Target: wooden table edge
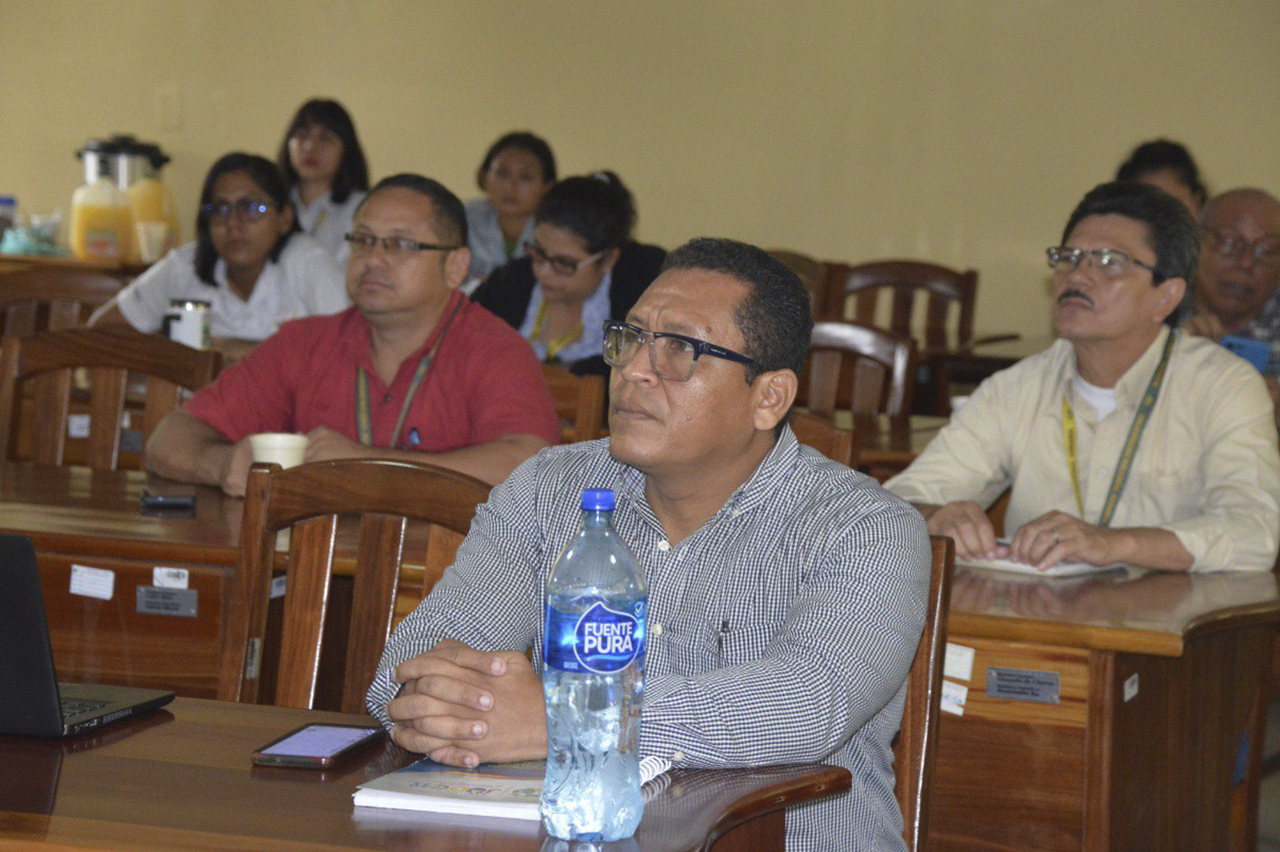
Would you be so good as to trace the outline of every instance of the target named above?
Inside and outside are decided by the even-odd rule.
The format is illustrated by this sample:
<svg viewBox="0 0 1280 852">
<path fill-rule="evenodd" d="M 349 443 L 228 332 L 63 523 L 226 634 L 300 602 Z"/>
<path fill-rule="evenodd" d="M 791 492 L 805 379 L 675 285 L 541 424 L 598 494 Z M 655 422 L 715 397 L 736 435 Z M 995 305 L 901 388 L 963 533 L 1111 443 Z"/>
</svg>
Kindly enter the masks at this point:
<svg viewBox="0 0 1280 852">
<path fill-rule="evenodd" d="M 813 800 L 820 795 L 827 796 L 850 790 L 852 786 L 852 774 L 847 768 L 834 766 L 822 766 L 819 778 L 808 777 L 778 781 L 755 797 L 756 801 L 742 803 L 730 809 L 717 820 L 700 849 L 711 850 L 724 835 L 741 825 L 754 819 L 776 813 L 797 802 Z M 761 769 L 784 769 L 787 765 L 772 765 Z M 813 768 L 806 764 L 794 764 L 798 767 Z"/>
<path fill-rule="evenodd" d="M 1129 652 L 1171 657 L 1181 656 L 1185 643 L 1185 636 L 1166 632 L 1094 625 L 1079 625 L 1014 617 L 977 615 L 953 611 L 948 616 L 947 637 L 961 636 L 1096 650 Z"/>
<path fill-rule="evenodd" d="M 1188 641 L 1214 632 L 1260 624 L 1280 624 L 1280 600 L 1263 603 L 1230 607 L 1206 613 L 1187 622 L 1181 633 L 1087 624 L 1073 624 L 1014 617 L 971 614 L 953 610 L 948 617 L 948 635 L 1055 645 L 1093 650 L 1124 652 L 1169 657 L 1181 657 Z"/>
<path fill-rule="evenodd" d="M 87 534 L 53 533 L 7 528 L 0 524 L 0 532 L 30 536 L 38 551 L 71 555 L 84 555 L 88 560 L 95 556 L 165 562 L 184 562 L 196 564 L 234 565 L 239 550 L 215 545 L 198 545 L 146 539 Z M 92 546 L 87 546 L 85 542 L 92 542 Z"/>
</svg>

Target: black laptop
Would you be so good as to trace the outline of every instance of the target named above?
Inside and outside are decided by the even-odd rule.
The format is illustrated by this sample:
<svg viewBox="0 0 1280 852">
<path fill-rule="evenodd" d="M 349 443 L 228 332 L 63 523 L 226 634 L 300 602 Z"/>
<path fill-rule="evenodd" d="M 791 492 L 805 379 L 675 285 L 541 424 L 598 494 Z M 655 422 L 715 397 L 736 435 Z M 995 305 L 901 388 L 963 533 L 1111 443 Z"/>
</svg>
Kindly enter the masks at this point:
<svg viewBox="0 0 1280 852">
<path fill-rule="evenodd" d="M 28 536 L 0 535 L 0 734 L 64 737 L 84 733 L 109 723 L 160 707 L 173 700 L 173 692 L 106 685 L 58 684 L 55 670 L 34 548 Z"/>
</svg>

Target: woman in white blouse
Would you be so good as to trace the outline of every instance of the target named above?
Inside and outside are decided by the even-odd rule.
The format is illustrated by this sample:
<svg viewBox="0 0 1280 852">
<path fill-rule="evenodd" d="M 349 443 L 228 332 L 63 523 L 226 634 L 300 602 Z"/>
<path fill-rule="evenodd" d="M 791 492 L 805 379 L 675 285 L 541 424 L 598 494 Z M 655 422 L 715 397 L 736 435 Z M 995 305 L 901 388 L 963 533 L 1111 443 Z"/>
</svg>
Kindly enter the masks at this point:
<svg viewBox="0 0 1280 852">
<path fill-rule="evenodd" d="M 175 249 L 141 275 L 90 320 L 90 324 L 127 323 L 142 332 L 160 331 L 171 300 L 203 301 L 210 305 L 210 335 L 220 342 L 218 348 L 233 359 L 274 332 L 283 321 L 304 316 L 335 313 L 349 306 L 343 271 L 332 256 L 298 227 L 284 180 L 272 162 L 260 156 L 237 152 L 225 155 L 211 167 L 202 189 L 195 241 Z"/>
<path fill-rule="evenodd" d="M 351 117 L 342 105 L 335 100 L 313 99 L 303 104 L 292 119 L 279 150 L 277 161 L 287 183 L 301 229 L 314 238 L 344 265 L 346 260 L 348 245 L 343 237 L 351 230 L 354 213 L 369 188 L 368 168 Z"/>
</svg>

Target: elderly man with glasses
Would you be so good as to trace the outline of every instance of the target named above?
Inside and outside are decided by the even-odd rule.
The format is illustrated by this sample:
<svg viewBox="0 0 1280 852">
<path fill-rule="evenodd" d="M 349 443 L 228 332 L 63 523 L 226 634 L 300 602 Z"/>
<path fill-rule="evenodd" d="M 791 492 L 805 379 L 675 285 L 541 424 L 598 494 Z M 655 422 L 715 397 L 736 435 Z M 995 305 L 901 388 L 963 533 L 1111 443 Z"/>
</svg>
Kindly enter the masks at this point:
<svg viewBox="0 0 1280 852">
<path fill-rule="evenodd" d="M 457 765 L 544 757 L 547 752 L 544 701 L 537 672 L 523 652 L 542 660 L 543 586 L 560 551 L 581 526 L 580 497 L 583 488 L 611 488 L 617 495 L 615 527 L 643 570 L 648 584 L 645 684 L 639 738 L 641 756 L 664 756 L 678 767 L 733 767 L 824 761 L 851 769 L 854 790 L 798 810 L 787 818 L 787 849 L 903 849 L 902 817 L 895 800 L 890 743 L 901 721 L 905 678 L 922 628 L 930 571 L 930 550 L 920 515 L 868 478 L 799 445 L 787 422 L 812 329 L 807 293 L 795 275 L 758 248 L 727 240 L 700 239 L 673 251 L 659 276 L 622 321 L 605 325 L 604 356 L 611 366 L 610 439 L 545 450 L 494 490 L 441 582 L 392 635 L 367 701 L 403 747 Z"/>
<path fill-rule="evenodd" d="M 1079 204 L 1065 226 L 1062 245 L 1049 249 L 1058 340 L 1050 349 L 988 379 L 910 467 L 885 486 L 920 507 L 932 532 L 955 538 L 958 558 L 1008 558 L 1044 570 L 1062 561 L 1186 571 L 1269 571 L 1275 561 L 1280 523 L 1280 460 L 1270 402 L 1261 376 L 1248 364 L 1209 341 L 1172 330 L 1165 321 L 1177 308 L 1196 267 L 1199 234 L 1185 207 L 1162 191 L 1136 183 L 1116 182 L 1095 187 Z M 1013 538 L 998 543 L 984 509 L 1011 487 L 1006 524 Z"/>
<path fill-rule="evenodd" d="M 1202 215 L 1202 245 L 1198 276 L 1191 297 L 1185 300 L 1179 314 L 1184 330 L 1220 341 L 1254 363 L 1268 377 L 1268 386 L 1280 412 L 1280 313 L 1280 201 L 1260 188 L 1242 188 L 1223 193 L 1212 200 Z"/>
<path fill-rule="evenodd" d="M 366 457 L 424 460 L 497 483 L 537 450 L 558 441 L 559 423 L 538 362 L 520 334 L 458 291 L 469 267 L 464 206 L 445 186 L 419 175 L 403 174 L 383 179 L 364 199 L 355 214 L 345 286 L 354 307 L 336 315 L 291 321 L 158 426 L 147 446 L 147 467 L 176 480 L 219 485 L 230 494 L 243 494 L 251 456 L 247 436 L 265 432 L 299 432 L 307 435 L 306 461 Z"/>
</svg>

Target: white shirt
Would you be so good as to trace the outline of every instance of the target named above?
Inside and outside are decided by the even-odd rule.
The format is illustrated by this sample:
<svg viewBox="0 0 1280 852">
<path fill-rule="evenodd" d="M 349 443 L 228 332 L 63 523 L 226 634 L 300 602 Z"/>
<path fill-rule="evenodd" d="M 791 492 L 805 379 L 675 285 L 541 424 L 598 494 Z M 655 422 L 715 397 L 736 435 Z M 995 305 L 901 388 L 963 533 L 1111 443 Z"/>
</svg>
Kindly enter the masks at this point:
<svg viewBox="0 0 1280 852">
<path fill-rule="evenodd" d="M 349 245 L 343 237 L 352 230 L 355 211 L 367 193 L 353 190 L 342 204 L 335 203 L 327 192 L 308 205 L 303 205 L 296 187 L 290 192 L 301 229 L 312 237 L 336 259 L 340 266 L 345 266 L 349 253 Z"/>
<path fill-rule="evenodd" d="M 1074 380 L 1077 397 L 1090 405 L 1096 412 L 1099 420 L 1103 420 L 1111 414 L 1117 407 L 1114 388 L 1105 388 L 1090 384 L 1077 374 Z"/>
<path fill-rule="evenodd" d="M 1260 373 L 1210 340 L 1178 333 L 1160 395 L 1141 438 L 1126 485 L 1111 522 L 1114 527 L 1156 527 L 1173 532 L 1192 557 L 1196 571 L 1270 571 L 1276 558 L 1280 521 L 1280 458 L 1273 407 Z M 966 499 L 987 506 L 1012 485 L 1005 526 L 1008 533 L 1054 509 L 1078 516 L 1064 445 L 1062 399 L 1067 394 L 1077 426 L 1079 473 L 1086 522 L 1097 523 L 1125 440 L 1169 332 L 1165 329 L 1121 379 L 1114 388 L 1115 411 L 1104 419 L 1076 389 L 1075 351 L 1066 340 L 985 380 L 914 463 L 884 486 L 910 502 L 939 504 Z"/>
<path fill-rule="evenodd" d="M 175 299 L 208 301 L 211 306 L 211 333 L 212 337 L 261 340 L 273 335 L 282 322 L 306 316 L 338 313 L 351 305 L 346 293 L 344 275 L 332 256 L 307 235 L 294 233 L 277 262 L 268 261 L 258 279 L 248 301 L 241 299 L 227 283 L 224 260 L 218 259 L 214 269 L 215 287 L 203 282 L 196 275 L 194 264 L 196 243 L 190 243 L 173 250 L 124 289 L 116 298 L 116 304 L 125 318 L 137 330 L 149 333 L 159 331 L 170 301 Z"/>
</svg>

